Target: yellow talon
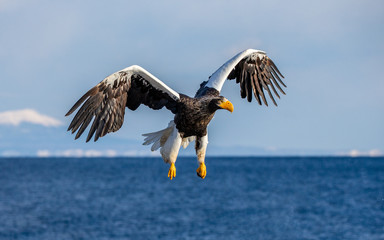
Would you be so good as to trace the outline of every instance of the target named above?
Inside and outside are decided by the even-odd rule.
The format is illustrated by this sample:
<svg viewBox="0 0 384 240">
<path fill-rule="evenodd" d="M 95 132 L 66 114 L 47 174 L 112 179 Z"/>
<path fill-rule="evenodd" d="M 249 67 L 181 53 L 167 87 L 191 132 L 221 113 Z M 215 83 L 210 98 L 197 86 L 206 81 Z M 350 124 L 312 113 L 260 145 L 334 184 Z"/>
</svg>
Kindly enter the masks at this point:
<svg viewBox="0 0 384 240">
<path fill-rule="evenodd" d="M 197 171 L 197 175 L 203 179 L 205 178 L 206 174 L 206 168 L 205 163 L 201 162 L 199 168 L 195 171 Z"/>
<path fill-rule="evenodd" d="M 171 181 L 175 176 L 176 178 L 176 168 L 174 163 L 171 163 L 171 165 L 169 169 L 168 176 L 170 179 Z"/>
</svg>

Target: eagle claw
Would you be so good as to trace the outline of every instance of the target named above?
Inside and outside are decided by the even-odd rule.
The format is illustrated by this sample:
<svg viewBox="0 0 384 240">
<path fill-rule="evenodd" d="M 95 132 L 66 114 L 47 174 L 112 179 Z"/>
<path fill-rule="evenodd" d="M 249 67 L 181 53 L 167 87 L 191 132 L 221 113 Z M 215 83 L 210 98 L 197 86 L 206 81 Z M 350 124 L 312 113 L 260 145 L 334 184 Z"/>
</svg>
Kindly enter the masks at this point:
<svg viewBox="0 0 384 240">
<path fill-rule="evenodd" d="M 176 168 L 174 163 L 171 163 L 171 165 L 169 169 L 168 176 L 170 179 L 171 181 L 175 176 L 176 178 Z"/>
<path fill-rule="evenodd" d="M 206 174 L 206 168 L 205 163 L 200 163 L 200 165 L 198 169 L 195 171 L 197 171 L 197 175 L 203 179 L 205 178 Z"/>
</svg>

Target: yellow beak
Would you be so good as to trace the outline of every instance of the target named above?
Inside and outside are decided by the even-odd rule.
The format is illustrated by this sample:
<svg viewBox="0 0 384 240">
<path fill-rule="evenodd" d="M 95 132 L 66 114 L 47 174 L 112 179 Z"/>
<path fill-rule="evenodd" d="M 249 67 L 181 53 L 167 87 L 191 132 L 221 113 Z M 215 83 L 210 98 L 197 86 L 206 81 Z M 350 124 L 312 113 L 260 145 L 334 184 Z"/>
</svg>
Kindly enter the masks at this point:
<svg viewBox="0 0 384 240">
<path fill-rule="evenodd" d="M 227 101 L 222 102 L 219 106 L 223 109 L 225 109 L 231 112 L 231 114 L 234 110 L 234 107 L 232 103 L 231 102 L 227 100 Z"/>
</svg>

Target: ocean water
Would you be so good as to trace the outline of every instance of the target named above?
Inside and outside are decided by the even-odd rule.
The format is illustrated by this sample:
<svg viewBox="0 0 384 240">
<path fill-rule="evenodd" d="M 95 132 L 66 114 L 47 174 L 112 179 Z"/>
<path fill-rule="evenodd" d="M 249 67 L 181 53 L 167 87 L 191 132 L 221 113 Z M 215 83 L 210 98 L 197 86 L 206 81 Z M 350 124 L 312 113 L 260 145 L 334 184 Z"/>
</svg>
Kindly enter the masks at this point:
<svg viewBox="0 0 384 240">
<path fill-rule="evenodd" d="M 294 239 L 384 239 L 384 158 L 297 158 L 293 157 L 265 158 L 237 158 L 223 157 L 207 158 L 207 177 L 203 180 L 196 176 L 197 161 L 193 158 L 181 158 L 176 162 L 177 176 L 171 181 L 167 178 L 168 166 L 158 158 L 0 158 L 0 239 L 25 239 L 48 240 L 83 239 L 91 240 L 106 239 L 279 239 L 285 240 Z"/>
</svg>

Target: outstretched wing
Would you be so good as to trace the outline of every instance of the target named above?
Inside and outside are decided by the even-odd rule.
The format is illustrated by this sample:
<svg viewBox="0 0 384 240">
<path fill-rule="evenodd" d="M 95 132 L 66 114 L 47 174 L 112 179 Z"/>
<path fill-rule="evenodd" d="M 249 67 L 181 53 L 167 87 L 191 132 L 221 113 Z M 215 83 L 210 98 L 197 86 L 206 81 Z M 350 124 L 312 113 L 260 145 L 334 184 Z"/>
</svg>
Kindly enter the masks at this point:
<svg viewBox="0 0 384 240">
<path fill-rule="evenodd" d="M 88 142 L 94 134 L 94 141 L 110 132 L 114 132 L 120 129 L 124 120 L 125 106 L 132 110 L 136 109 L 142 104 L 156 110 L 165 107 L 175 113 L 177 103 L 180 99 L 180 95 L 165 84 L 140 66 L 134 65 L 112 74 L 106 78 L 82 96 L 67 113 L 66 116 L 70 115 L 80 106 L 81 106 L 69 126 L 68 131 L 77 132 L 75 139 L 80 137 L 92 120 L 93 122 L 86 140 Z"/>
<path fill-rule="evenodd" d="M 276 102 L 271 91 L 279 98 L 281 98 L 275 88 L 275 87 L 283 94 L 285 94 L 279 83 L 285 87 L 287 86 L 282 82 L 281 78 L 284 78 L 272 60 L 267 56 L 265 52 L 259 50 L 249 49 L 238 54 L 228 61 L 214 73 L 210 77 L 208 81 L 201 84 L 201 88 L 198 92 L 204 92 L 203 88 L 213 88 L 220 92 L 223 85 L 226 79 L 233 80 L 231 79 L 236 79 L 236 83 L 240 83 L 241 97 L 246 98 L 251 103 L 253 94 L 260 105 L 263 103 L 268 106 L 266 98 L 266 92 L 277 107 Z"/>
</svg>

